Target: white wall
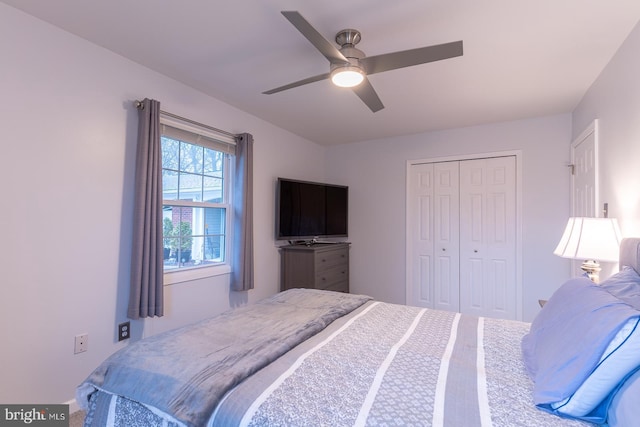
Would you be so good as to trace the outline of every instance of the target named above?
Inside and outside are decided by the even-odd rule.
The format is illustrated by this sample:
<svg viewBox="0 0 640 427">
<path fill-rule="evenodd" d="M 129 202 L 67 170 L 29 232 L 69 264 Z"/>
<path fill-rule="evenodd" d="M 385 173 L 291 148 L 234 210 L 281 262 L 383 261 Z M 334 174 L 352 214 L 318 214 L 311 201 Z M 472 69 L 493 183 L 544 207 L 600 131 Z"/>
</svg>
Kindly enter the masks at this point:
<svg viewBox="0 0 640 427">
<path fill-rule="evenodd" d="M 228 275 L 166 287 L 166 317 L 132 323 L 133 337 L 148 335 L 217 313 L 231 306 L 271 295 L 278 290 L 279 255 L 274 243 L 274 188 L 277 175 L 324 180 L 323 148 L 291 134 L 123 58 L 0 3 L 0 90 L 1 144 L 0 251 L 1 279 L 0 316 L 2 380 L 0 384 L 0 403 L 60 403 L 73 399 L 76 386 L 107 356 L 127 343 L 116 343 L 116 324 L 126 320 L 132 216 L 132 190 L 137 116 L 132 101 L 148 97 L 160 100 L 162 109 L 231 132 L 249 132 L 254 135 L 255 237 L 255 289 L 247 294 L 229 292 Z M 89 333 L 89 352 L 73 355 L 74 335 Z"/>
<path fill-rule="evenodd" d="M 405 303 L 405 222 L 406 162 L 410 160 L 514 150 L 522 150 L 522 162 L 523 320 L 531 320 L 539 310 L 537 299 L 546 299 L 568 277 L 569 271 L 566 261 L 552 254 L 565 226 L 569 211 L 569 189 L 570 179 L 568 171 L 571 118 L 569 114 L 465 128 L 330 147 L 326 160 L 328 176 L 350 185 L 350 208 L 349 239 L 352 243 L 350 275 L 352 292 L 366 293 L 380 300 L 396 303 Z"/>
<path fill-rule="evenodd" d="M 618 218 L 624 237 L 640 236 L 640 168 L 637 163 L 640 158 L 640 54 L 640 24 L 638 24 L 589 90 L 573 113 L 573 134 L 575 138 L 595 119 L 599 120 L 600 174 L 600 201 L 609 203 L 609 216 Z"/>
</svg>

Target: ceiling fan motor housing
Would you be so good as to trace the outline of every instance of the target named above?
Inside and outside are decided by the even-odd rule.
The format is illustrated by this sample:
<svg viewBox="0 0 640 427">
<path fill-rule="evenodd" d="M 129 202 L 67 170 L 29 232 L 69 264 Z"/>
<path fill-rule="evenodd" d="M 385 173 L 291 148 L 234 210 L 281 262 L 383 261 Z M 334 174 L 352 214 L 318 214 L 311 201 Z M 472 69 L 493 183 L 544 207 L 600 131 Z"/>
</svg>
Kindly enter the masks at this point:
<svg viewBox="0 0 640 427">
<path fill-rule="evenodd" d="M 349 45 L 354 46 L 361 41 L 361 34 L 358 30 L 352 29 L 345 29 L 340 31 L 336 35 L 335 40 L 338 45 L 342 46 Z"/>
<path fill-rule="evenodd" d="M 341 45 L 340 51 L 351 64 L 337 63 L 331 63 L 331 71 L 337 68 L 353 66 L 360 68 L 365 72 L 364 67 L 360 64 L 360 60 L 366 56 L 364 52 L 354 46 L 361 41 L 361 36 L 360 32 L 354 29 L 345 29 L 337 33 L 335 39 L 338 44 Z"/>
</svg>

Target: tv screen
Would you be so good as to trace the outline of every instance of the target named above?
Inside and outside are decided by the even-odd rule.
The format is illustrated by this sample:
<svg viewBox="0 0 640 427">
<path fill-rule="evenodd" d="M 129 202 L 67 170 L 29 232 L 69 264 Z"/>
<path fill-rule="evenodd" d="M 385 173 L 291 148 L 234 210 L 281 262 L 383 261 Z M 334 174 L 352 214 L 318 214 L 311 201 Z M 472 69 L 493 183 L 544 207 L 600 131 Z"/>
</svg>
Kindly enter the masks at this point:
<svg viewBox="0 0 640 427">
<path fill-rule="evenodd" d="M 348 237 L 348 186 L 343 186 L 278 178 L 276 194 L 276 238 L 282 240 L 319 238 L 324 237 Z"/>
</svg>

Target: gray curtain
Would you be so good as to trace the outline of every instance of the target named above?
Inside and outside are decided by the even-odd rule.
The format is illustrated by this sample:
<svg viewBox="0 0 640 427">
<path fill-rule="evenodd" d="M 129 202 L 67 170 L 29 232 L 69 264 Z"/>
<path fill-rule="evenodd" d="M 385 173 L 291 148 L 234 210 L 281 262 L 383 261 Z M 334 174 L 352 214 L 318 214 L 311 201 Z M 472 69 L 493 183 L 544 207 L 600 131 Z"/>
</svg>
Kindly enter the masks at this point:
<svg viewBox="0 0 640 427">
<path fill-rule="evenodd" d="M 246 291 L 254 288 L 253 243 L 253 136 L 247 133 L 236 136 L 236 159 L 234 181 L 233 210 L 234 218 L 233 246 L 231 282 L 231 289 L 235 291 Z"/>
<path fill-rule="evenodd" d="M 135 319 L 163 315 L 163 256 L 162 233 L 162 176 L 160 126 L 160 103 L 154 100 L 144 99 L 138 107 L 138 136 L 136 162 L 132 252 L 131 265 L 130 296 L 128 310 L 128 318 Z"/>
</svg>

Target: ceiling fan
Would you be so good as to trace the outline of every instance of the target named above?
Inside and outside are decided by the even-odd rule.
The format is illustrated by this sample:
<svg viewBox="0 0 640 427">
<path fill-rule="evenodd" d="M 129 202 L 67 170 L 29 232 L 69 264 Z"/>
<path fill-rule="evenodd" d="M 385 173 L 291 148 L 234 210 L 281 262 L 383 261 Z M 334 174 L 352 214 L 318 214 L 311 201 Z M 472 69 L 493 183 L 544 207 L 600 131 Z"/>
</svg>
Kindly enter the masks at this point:
<svg viewBox="0 0 640 427">
<path fill-rule="evenodd" d="M 381 110 L 384 106 L 368 79 L 368 75 L 415 65 L 446 59 L 463 55 L 463 42 L 459 41 L 367 57 L 363 52 L 354 46 L 361 41 L 361 35 L 359 31 L 352 29 L 345 29 L 337 33 L 335 40 L 341 47 L 339 49 L 326 39 L 297 11 L 282 11 L 281 13 L 330 61 L 330 72 L 314 76 L 263 92 L 263 94 L 272 94 L 307 84 L 330 78 L 335 85 L 343 87 L 350 87 L 363 102 L 374 112 Z"/>
</svg>

